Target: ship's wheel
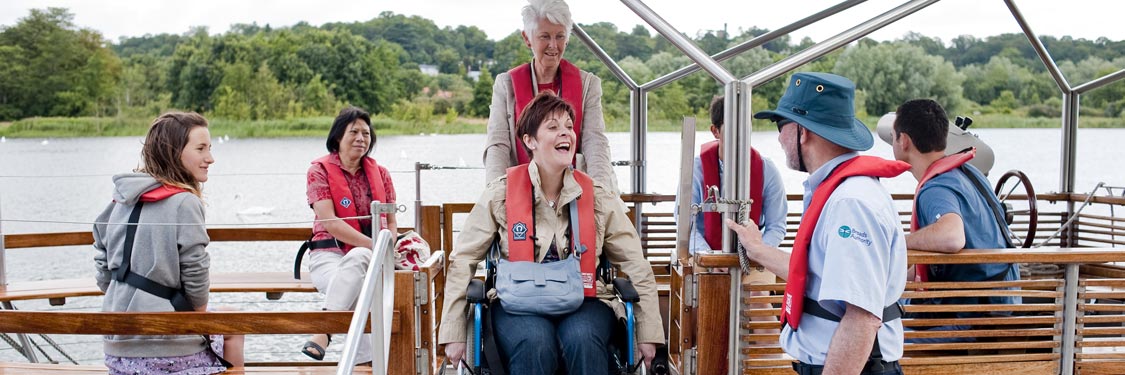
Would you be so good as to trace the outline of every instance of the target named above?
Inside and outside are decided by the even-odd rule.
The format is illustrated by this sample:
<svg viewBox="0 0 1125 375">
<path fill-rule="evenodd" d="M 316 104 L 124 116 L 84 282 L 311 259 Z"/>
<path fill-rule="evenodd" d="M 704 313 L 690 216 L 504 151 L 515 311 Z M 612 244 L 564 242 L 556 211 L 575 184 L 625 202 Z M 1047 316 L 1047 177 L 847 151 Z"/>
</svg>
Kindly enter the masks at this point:
<svg viewBox="0 0 1125 375">
<path fill-rule="evenodd" d="M 1027 216 L 1027 229 L 1022 242 L 1022 248 L 1029 248 L 1034 243 L 1038 220 L 1038 212 L 1035 191 L 1028 177 L 1020 170 L 1010 170 L 1000 177 L 995 188 L 995 192 L 1005 210 L 1005 220 L 1010 226 L 1014 223 L 1017 216 Z M 1017 244 L 1021 242 L 1019 237 L 1015 235 L 1013 230 L 1013 242 Z"/>
</svg>

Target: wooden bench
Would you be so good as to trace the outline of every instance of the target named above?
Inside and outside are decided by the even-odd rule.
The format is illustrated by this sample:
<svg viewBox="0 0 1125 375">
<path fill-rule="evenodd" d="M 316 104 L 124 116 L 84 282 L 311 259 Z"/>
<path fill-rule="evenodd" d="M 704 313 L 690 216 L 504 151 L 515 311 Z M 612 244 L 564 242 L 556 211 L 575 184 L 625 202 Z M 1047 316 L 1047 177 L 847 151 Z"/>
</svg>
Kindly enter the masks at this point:
<svg viewBox="0 0 1125 375">
<path fill-rule="evenodd" d="M 95 335 L 116 334 L 141 335 L 196 334 L 284 334 L 343 333 L 347 331 L 352 317 L 352 312 L 242 312 L 116 313 L 94 312 L 56 312 L 0 310 L 0 332 Z M 79 365 L 0 362 L 0 374 L 105 374 L 105 367 L 98 365 Z M 225 374 L 334 374 L 337 368 L 320 365 L 284 364 L 280 366 L 233 368 Z M 352 373 L 373 373 L 372 368 L 360 366 Z M 400 331 L 401 324 L 392 324 L 392 334 Z M 394 352 L 392 348 L 392 364 L 389 368 L 396 368 Z"/>
<path fill-rule="evenodd" d="M 1125 368 L 1125 276 L 1125 270 L 1103 265 L 1115 262 L 1125 262 L 1125 249 L 1069 248 L 1040 248 L 1036 249 L 967 250 L 959 254 L 943 254 L 909 251 L 910 264 L 1029 263 L 1063 264 L 1066 272 L 1058 277 L 1004 282 L 952 282 L 908 283 L 904 298 L 1020 296 L 1026 300 L 1020 305 L 907 305 L 907 312 L 969 312 L 981 315 L 973 318 L 914 317 L 903 319 L 904 326 L 917 329 L 905 333 L 907 339 L 944 338 L 970 339 L 970 342 L 906 343 L 901 362 L 907 374 L 1010 373 L 1029 374 L 1057 374 L 1069 366 L 1082 374 L 1120 374 Z M 674 364 L 692 363 L 698 373 L 725 373 L 728 329 L 730 275 L 707 270 L 737 266 L 737 257 L 727 254 L 696 256 L 684 259 L 673 280 L 673 312 L 670 336 L 670 350 Z M 778 329 L 777 321 L 751 321 L 750 317 L 777 317 L 785 283 L 744 286 L 739 350 L 744 374 L 791 374 L 792 359 L 783 353 L 776 333 L 753 333 L 755 329 Z M 1099 265 L 1101 274 L 1122 277 L 1108 279 L 1098 275 L 1079 274 L 1080 264 L 1089 267 Z M 923 328 L 966 324 L 970 329 L 957 331 L 927 330 Z M 749 291 L 769 291 L 771 296 L 749 296 Z M 766 308 L 744 308 L 751 303 L 768 304 Z M 694 290 L 684 289 L 683 284 L 695 285 Z"/>
<path fill-rule="evenodd" d="M 445 252 L 436 246 L 429 260 L 420 266 L 420 271 L 396 271 L 391 344 L 391 374 L 414 374 L 426 366 L 432 374 L 437 369 L 443 356 L 436 343 L 437 325 L 440 320 L 444 286 Z M 268 299 L 278 299 L 286 292 L 316 293 L 308 276 L 296 281 L 289 272 L 247 272 L 243 273 L 212 273 L 211 292 L 265 292 Z M 79 279 L 15 282 L 0 287 L 0 302 L 8 303 L 20 300 L 48 300 L 53 305 L 61 305 L 70 297 L 98 296 L 102 294 L 92 279 Z M 346 332 L 351 313 L 321 312 L 302 313 L 268 312 L 235 312 L 230 315 L 258 318 L 253 324 L 268 324 L 274 320 L 302 328 L 292 328 L 269 333 L 305 333 Z M 220 228 L 207 230 L 212 242 L 239 241 L 307 241 L 311 228 Z M 88 246 L 94 241 L 90 232 L 69 232 L 63 233 L 4 235 L 5 248 L 37 248 L 59 246 Z M 0 310 L 4 321 L 0 326 L 0 332 L 13 333 L 54 333 L 83 334 L 78 332 L 61 328 L 40 327 L 28 322 L 41 321 L 41 317 L 52 317 L 57 312 Z M 442 244 L 441 207 L 423 206 L 419 232 L 430 244 Z M 319 314 L 347 316 L 341 330 L 329 329 L 308 324 Z M 223 333 L 220 328 L 232 323 L 223 315 L 205 315 L 210 317 L 223 316 L 204 332 Z M 114 322 L 108 315 L 94 315 L 91 319 L 97 321 L 105 319 L 105 323 L 90 323 L 95 326 Z M 26 328 L 16 329 L 7 325 L 22 326 Z M 247 328 L 251 331 L 230 333 L 253 333 L 253 328 Z"/>
</svg>

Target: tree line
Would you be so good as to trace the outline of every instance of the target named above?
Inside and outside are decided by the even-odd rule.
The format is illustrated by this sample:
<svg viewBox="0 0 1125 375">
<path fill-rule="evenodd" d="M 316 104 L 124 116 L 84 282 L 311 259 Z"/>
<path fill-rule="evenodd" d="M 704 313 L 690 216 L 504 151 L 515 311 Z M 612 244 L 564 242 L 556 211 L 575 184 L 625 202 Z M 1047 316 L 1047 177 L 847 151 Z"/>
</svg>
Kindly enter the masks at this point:
<svg viewBox="0 0 1125 375">
<path fill-rule="evenodd" d="M 376 114 L 406 121 L 433 121 L 434 117 L 487 117 L 493 76 L 531 58 L 516 28 L 507 37 L 492 42 L 478 26 L 439 27 L 427 18 L 385 12 L 368 21 L 279 27 L 240 24 L 221 34 L 210 34 L 206 28 L 194 28 L 182 34 L 164 34 L 106 40 L 99 32 L 74 24 L 74 14 L 63 8 L 33 9 L 16 24 L 0 28 L 0 122 L 39 116 L 150 117 L 168 109 L 194 110 L 220 119 L 257 120 L 331 116 L 343 105 L 359 105 Z M 1046 117 L 1058 116 L 1061 109 L 1060 92 L 1022 34 L 1006 34 L 984 38 L 961 36 L 947 42 L 913 33 L 893 41 L 864 40 L 811 62 L 798 70 L 830 71 L 850 78 L 857 83 L 857 110 L 874 116 L 892 110 L 905 99 L 930 96 L 953 112 L 994 112 Z M 627 32 L 605 22 L 580 25 L 637 82 L 646 82 L 691 63 L 662 37 L 638 25 Z M 1045 36 L 1043 41 L 1072 85 L 1125 68 L 1125 42 L 1100 38 L 1093 40 Z M 650 93 L 650 117 L 673 119 L 703 112 L 722 87 L 701 71 Z M 603 78 L 605 112 L 608 120 L 628 118 L 629 93 L 583 43 L 573 38 L 564 57 Z M 814 44 L 807 38 L 796 42 L 785 36 L 722 63 L 739 78 Z M 1116 83 L 1083 96 L 1083 116 L 1125 117 L 1125 84 Z M 734 33 L 713 29 L 689 37 L 711 55 L 765 33 L 766 29 L 752 28 Z M 753 89 L 754 110 L 772 106 L 782 94 L 785 76 Z M 418 68 L 423 65 L 437 66 L 438 75 L 427 75 Z"/>
</svg>

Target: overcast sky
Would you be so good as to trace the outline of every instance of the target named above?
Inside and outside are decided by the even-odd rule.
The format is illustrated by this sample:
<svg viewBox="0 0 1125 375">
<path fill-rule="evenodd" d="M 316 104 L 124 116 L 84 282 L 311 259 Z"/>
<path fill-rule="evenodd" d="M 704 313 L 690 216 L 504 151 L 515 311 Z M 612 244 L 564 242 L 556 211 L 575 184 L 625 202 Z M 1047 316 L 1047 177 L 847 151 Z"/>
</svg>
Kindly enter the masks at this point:
<svg viewBox="0 0 1125 375">
<path fill-rule="evenodd" d="M 197 0 L 189 1 L 131 0 L 1 0 L 0 5 L 0 25 L 13 25 L 32 8 L 66 7 L 76 14 L 76 24 L 100 31 L 113 42 L 122 36 L 167 33 L 183 34 L 192 26 L 207 26 L 212 33 L 225 32 L 234 23 L 252 23 L 287 26 L 303 20 L 315 25 L 331 22 L 366 21 L 385 11 L 428 18 L 440 26 L 474 25 L 483 29 L 493 41 L 503 37 L 520 27 L 519 10 L 526 0 Z M 680 31 L 692 35 L 726 26 L 732 34 L 753 26 L 775 29 L 839 2 L 830 0 L 646 0 L 647 4 Z M 878 40 L 897 39 L 910 30 L 947 41 L 959 35 L 968 34 L 980 37 L 1021 31 L 1002 0 L 943 0 L 871 35 Z M 1102 36 L 1115 40 L 1125 39 L 1125 27 L 1121 26 L 1120 15 L 1125 13 L 1125 2 L 1110 0 L 1016 0 L 1036 34 L 1057 36 L 1066 35 L 1093 40 Z M 793 34 L 795 41 L 807 36 L 820 41 L 894 7 L 905 1 L 872 0 Z M 570 0 L 575 22 L 586 23 L 609 21 L 626 31 L 644 22 L 618 0 Z"/>
</svg>

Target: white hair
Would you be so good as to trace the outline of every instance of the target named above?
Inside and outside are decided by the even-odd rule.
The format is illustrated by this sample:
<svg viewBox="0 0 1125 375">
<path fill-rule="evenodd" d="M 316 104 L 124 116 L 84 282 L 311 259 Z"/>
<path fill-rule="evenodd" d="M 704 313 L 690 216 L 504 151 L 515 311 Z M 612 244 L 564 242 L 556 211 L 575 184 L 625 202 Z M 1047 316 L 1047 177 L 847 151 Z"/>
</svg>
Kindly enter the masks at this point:
<svg viewBox="0 0 1125 375">
<path fill-rule="evenodd" d="M 573 23 L 569 7 L 564 0 L 528 0 L 528 5 L 524 6 L 521 13 L 524 25 L 523 30 L 529 37 L 536 32 L 536 29 L 540 20 L 545 19 L 552 23 L 564 26 L 566 30 L 568 39 Z"/>
</svg>

